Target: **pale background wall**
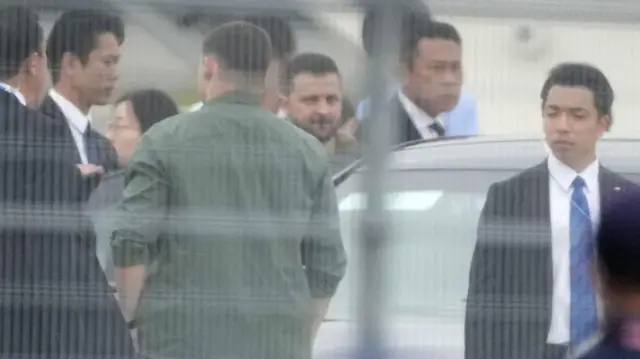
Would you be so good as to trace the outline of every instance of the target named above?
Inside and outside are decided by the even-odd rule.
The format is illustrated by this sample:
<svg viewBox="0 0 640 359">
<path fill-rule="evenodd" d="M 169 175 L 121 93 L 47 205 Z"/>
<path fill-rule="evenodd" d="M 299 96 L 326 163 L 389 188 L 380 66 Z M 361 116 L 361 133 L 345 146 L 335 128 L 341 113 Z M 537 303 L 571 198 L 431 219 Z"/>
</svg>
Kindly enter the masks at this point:
<svg viewBox="0 0 640 359">
<path fill-rule="evenodd" d="M 464 42 L 464 60 L 466 72 L 467 86 L 477 97 L 482 131 L 486 133 L 507 133 L 540 131 L 539 92 L 548 70 L 559 62 L 570 61 L 588 62 L 597 66 L 608 76 L 616 94 L 614 105 L 614 125 L 611 132 L 618 134 L 640 134 L 639 100 L 640 88 L 640 26 L 597 23 L 529 22 L 522 20 L 478 19 L 470 18 L 449 18 L 462 34 Z M 541 53 L 537 59 L 528 61 L 522 56 L 514 34 L 514 28 L 523 23 L 531 23 L 534 31 L 539 31 L 542 40 L 538 43 Z"/>
</svg>

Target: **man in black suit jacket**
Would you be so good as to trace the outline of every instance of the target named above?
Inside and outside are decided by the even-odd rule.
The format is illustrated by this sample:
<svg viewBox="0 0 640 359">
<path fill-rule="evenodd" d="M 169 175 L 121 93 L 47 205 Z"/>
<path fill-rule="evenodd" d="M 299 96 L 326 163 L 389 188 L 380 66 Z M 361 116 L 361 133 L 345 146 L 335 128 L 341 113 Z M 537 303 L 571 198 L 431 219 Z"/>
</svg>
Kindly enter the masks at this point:
<svg viewBox="0 0 640 359">
<path fill-rule="evenodd" d="M 446 135 L 457 135 L 453 133 L 446 133 L 442 115 L 453 109 L 458 103 L 462 82 L 461 48 L 462 40 L 457 30 L 450 24 L 431 20 L 426 13 L 408 13 L 403 15 L 402 27 L 400 32 L 401 48 L 400 58 L 402 67 L 402 79 L 400 88 L 391 92 L 390 101 L 391 113 L 398 117 L 393 118 L 392 145 L 420 139 L 442 137 Z M 372 32 L 374 17 L 369 13 L 364 25 L 363 40 L 367 49 L 375 55 L 371 38 L 364 35 L 367 31 Z M 360 138 L 365 141 L 369 141 L 371 121 L 365 119 L 360 126 Z"/>
<path fill-rule="evenodd" d="M 95 184 L 82 178 L 78 168 L 67 160 L 66 144 L 56 140 L 55 135 L 59 130 L 59 125 L 26 105 L 37 106 L 48 75 L 44 52 L 43 34 L 36 15 L 23 8 L 5 8 L 0 11 L 0 73 L 0 284 L 0 357 L 44 357 L 48 358 L 105 357 L 129 358 L 135 355 L 126 324 L 106 281 L 103 273 L 82 228 L 87 222 L 80 212 L 87 195 Z"/>
<path fill-rule="evenodd" d="M 467 359 L 560 359 L 597 330 L 600 305 L 589 280 L 590 255 L 593 251 L 593 228 L 600 212 L 617 196 L 624 196 L 625 192 L 637 189 L 636 185 L 600 165 L 596 157 L 596 142 L 611 125 L 611 111 L 613 92 L 605 76 L 592 66 L 579 64 L 561 64 L 552 70 L 541 92 L 545 134 L 550 151 L 549 159 L 508 180 L 493 184 L 490 188 L 480 221 L 476 246 L 471 266 L 465 329 L 465 355 Z"/>
<path fill-rule="evenodd" d="M 65 130 L 58 134 L 66 142 L 75 144 L 77 150 L 71 157 L 84 173 L 88 175 L 116 170 L 118 166 L 117 154 L 109 141 L 102 135 L 93 129 L 88 115 L 91 107 L 95 105 L 107 105 L 117 79 L 117 66 L 120 56 L 120 46 L 124 40 L 124 26 L 121 19 L 114 15 L 92 10 L 74 10 L 65 13 L 56 21 L 49 35 L 47 43 L 47 55 L 52 74 L 54 87 L 41 105 L 41 112 L 62 124 Z"/>
</svg>

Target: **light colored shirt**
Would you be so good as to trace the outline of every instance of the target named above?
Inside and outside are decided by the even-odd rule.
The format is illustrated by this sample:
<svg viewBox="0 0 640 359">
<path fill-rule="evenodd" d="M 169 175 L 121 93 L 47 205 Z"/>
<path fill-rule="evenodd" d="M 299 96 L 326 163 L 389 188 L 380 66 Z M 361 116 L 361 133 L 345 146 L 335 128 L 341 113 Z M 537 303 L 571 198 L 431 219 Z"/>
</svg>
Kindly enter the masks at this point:
<svg viewBox="0 0 640 359">
<path fill-rule="evenodd" d="M 424 139 L 439 137 L 438 133 L 430 128 L 430 126 L 437 122 L 444 128 L 444 127 L 441 121 L 438 117 L 434 118 L 429 115 L 406 96 L 402 91 L 398 91 L 397 95 L 403 107 L 420 135 Z"/>
<path fill-rule="evenodd" d="M 80 157 L 83 164 L 88 164 L 88 160 L 85 148 L 84 138 L 84 134 L 91 121 L 90 116 L 85 114 L 75 105 L 55 90 L 51 89 L 48 94 L 58 106 L 64 115 L 67 121 L 67 123 L 70 129 Z"/>
<path fill-rule="evenodd" d="M 547 342 L 551 344 L 567 344 L 570 339 L 571 281 L 570 272 L 571 265 L 570 260 L 570 249 L 571 245 L 570 232 L 570 217 L 571 199 L 573 190 L 572 183 L 576 176 L 581 176 L 586 184 L 584 191 L 588 201 L 590 216 L 594 230 L 597 226 L 600 214 L 599 161 L 595 161 L 581 173 L 579 174 L 561 162 L 551 154 L 548 159 L 548 167 L 550 175 L 549 181 L 550 211 L 552 242 L 553 279 L 552 313 Z"/>
<path fill-rule="evenodd" d="M 191 105 L 186 108 L 186 112 L 194 112 L 201 109 L 203 106 L 203 102 L 198 102 Z"/>
<path fill-rule="evenodd" d="M 472 93 L 462 90 L 458 104 L 450 111 L 442 114 L 438 116 L 441 123 L 445 129 L 445 136 L 468 136 L 477 135 L 479 130 L 478 125 L 477 107 L 476 100 Z M 359 120 L 364 120 L 370 116 L 370 98 L 366 98 L 357 105 L 356 116 Z M 389 90 L 389 97 L 393 96 L 397 91 L 397 87 Z"/>
<path fill-rule="evenodd" d="M 6 83 L 0 82 L 0 89 L 1 89 L 15 96 L 23 106 L 26 106 L 26 100 L 24 96 L 19 90 L 14 88 Z"/>
</svg>

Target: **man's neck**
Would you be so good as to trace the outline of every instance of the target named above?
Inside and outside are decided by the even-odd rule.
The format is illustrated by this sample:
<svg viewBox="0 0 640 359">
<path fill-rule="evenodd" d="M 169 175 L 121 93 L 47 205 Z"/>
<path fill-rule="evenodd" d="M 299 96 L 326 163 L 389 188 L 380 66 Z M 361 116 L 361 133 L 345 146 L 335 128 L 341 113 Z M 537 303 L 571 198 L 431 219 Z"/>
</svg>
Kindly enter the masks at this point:
<svg viewBox="0 0 640 359">
<path fill-rule="evenodd" d="M 430 110 L 424 103 L 415 97 L 410 95 L 408 91 L 406 89 L 402 89 L 402 94 L 417 107 L 420 109 L 432 119 L 436 119 L 440 114 L 439 112 Z"/>
<path fill-rule="evenodd" d="M 595 153 L 588 156 L 587 156 L 582 159 L 577 159 L 571 163 L 565 163 L 565 165 L 569 167 L 575 171 L 577 173 L 581 173 L 585 171 L 588 167 L 596 161 L 596 157 Z"/>
<path fill-rule="evenodd" d="M 82 100 L 82 96 L 76 90 L 69 86 L 61 82 L 60 82 L 54 86 L 55 92 L 57 92 L 66 99 L 70 102 L 74 104 L 83 114 L 88 115 L 91 108 L 91 105 L 86 102 Z"/>
</svg>

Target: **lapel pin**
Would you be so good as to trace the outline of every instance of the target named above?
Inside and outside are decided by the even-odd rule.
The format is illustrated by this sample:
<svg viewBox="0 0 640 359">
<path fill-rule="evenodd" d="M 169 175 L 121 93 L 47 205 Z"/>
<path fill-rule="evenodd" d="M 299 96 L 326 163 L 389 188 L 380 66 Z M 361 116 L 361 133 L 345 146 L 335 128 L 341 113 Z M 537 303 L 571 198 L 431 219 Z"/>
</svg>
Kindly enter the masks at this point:
<svg viewBox="0 0 640 359">
<path fill-rule="evenodd" d="M 613 190 L 617 192 L 618 192 L 622 189 L 621 188 L 616 186 L 617 187 L 613 187 Z"/>
</svg>

